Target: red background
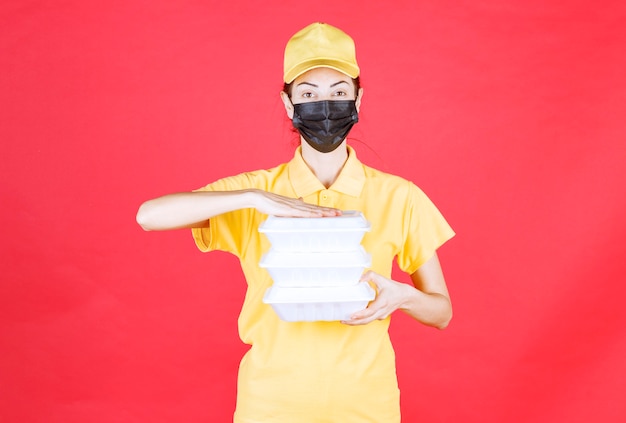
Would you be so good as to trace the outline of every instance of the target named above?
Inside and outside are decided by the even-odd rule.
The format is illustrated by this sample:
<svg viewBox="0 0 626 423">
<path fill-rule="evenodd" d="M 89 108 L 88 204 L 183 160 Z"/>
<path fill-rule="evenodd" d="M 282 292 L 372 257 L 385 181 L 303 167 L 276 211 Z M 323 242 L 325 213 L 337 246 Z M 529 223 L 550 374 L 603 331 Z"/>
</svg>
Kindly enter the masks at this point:
<svg viewBox="0 0 626 423">
<path fill-rule="evenodd" d="M 168 192 L 194 189 L 222 176 L 275 165 L 292 157 L 294 139 L 279 99 L 283 45 L 296 30 L 318 19 L 343 28 L 356 39 L 365 93 L 360 122 L 353 130 L 353 144 L 364 162 L 415 181 L 433 199 L 459 234 L 439 251 L 455 307 L 455 318 L 445 332 L 424 327 L 397 313 L 392 324 L 405 422 L 625 422 L 626 337 L 624 331 L 625 219 L 626 9 L 621 1 L 342 2 L 142 1 L 4 1 L 0 6 L 0 158 L 3 237 L 0 248 L 0 422 L 229 422 L 234 405 L 237 364 L 245 349 L 236 336 L 236 320 L 246 286 L 235 258 L 223 253 L 198 253 L 188 232 L 144 233 L 133 220 L 140 202 Z"/>
</svg>

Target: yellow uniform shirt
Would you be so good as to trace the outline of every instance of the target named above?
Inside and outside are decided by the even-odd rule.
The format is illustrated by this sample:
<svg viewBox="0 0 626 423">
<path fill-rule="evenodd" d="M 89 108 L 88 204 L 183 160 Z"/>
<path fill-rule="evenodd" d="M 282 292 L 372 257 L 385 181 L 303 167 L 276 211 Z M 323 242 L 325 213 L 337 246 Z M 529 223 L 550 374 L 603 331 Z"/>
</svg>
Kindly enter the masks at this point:
<svg viewBox="0 0 626 423">
<path fill-rule="evenodd" d="M 268 217 L 254 209 L 241 209 L 211 218 L 209 228 L 193 229 L 194 240 L 201 251 L 220 250 L 227 251 L 239 257 L 248 286 L 238 323 L 241 340 L 252 346 L 242 359 L 238 379 L 237 405 L 234 421 L 238 423 L 320 423 L 324 422 L 359 423 L 367 422 L 392 423 L 400 421 L 399 396 L 395 366 L 395 356 L 388 334 L 389 318 L 362 326 L 352 327 L 336 322 L 282 322 L 270 306 L 262 302 L 263 295 L 272 282 L 267 271 L 258 265 L 262 255 L 269 250 L 270 244 L 266 237 L 258 232 L 258 227 Z M 306 202 L 346 210 L 361 210 L 373 229 L 363 237 L 362 245 L 372 256 L 371 270 L 390 278 L 393 258 L 397 257 L 399 267 L 411 275 L 434 254 L 437 248 L 455 234 L 436 208 L 420 189 L 410 182 L 363 165 L 357 158 L 354 150 L 349 147 L 349 157 L 336 182 L 327 190 L 306 166 L 299 148 L 292 160 L 273 169 L 250 172 L 219 180 L 201 189 L 220 191 L 255 188 L 294 198 L 302 197 Z"/>
</svg>

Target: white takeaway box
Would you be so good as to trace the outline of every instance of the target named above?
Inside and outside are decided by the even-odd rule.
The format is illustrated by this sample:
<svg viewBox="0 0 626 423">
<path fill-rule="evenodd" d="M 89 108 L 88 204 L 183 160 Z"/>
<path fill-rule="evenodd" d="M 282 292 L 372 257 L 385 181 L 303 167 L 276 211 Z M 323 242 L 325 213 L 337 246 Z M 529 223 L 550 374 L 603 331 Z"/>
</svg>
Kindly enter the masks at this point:
<svg viewBox="0 0 626 423">
<path fill-rule="evenodd" d="M 270 304 L 281 320 L 290 322 L 307 321 L 337 321 L 349 319 L 352 313 L 366 308 L 369 302 L 375 298 L 375 290 L 365 281 L 352 286 L 330 287 L 287 287 L 273 286 L 267 289 L 263 299 L 263 303 Z"/>
<path fill-rule="evenodd" d="M 371 231 L 371 226 L 360 211 L 344 211 L 340 216 L 308 218 L 284 217 L 270 216 L 258 227 L 260 232 L 266 235 L 275 251 L 305 252 L 310 251 L 350 251 L 357 248 L 366 232 Z"/>
<path fill-rule="evenodd" d="M 261 258 L 260 267 L 267 269 L 275 285 L 289 287 L 351 286 L 358 283 L 364 270 L 371 266 L 371 256 L 360 245 L 356 250 L 350 251 L 328 252 L 285 252 L 272 249 Z"/>
</svg>

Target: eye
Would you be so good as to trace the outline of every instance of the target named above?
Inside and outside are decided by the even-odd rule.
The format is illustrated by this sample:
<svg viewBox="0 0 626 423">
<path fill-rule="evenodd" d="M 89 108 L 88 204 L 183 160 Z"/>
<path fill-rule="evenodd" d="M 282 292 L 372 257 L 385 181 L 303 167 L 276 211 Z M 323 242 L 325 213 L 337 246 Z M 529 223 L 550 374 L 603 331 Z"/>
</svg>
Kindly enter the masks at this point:
<svg viewBox="0 0 626 423">
<path fill-rule="evenodd" d="M 311 98 L 313 97 L 313 93 L 311 92 L 304 92 L 301 94 L 303 98 Z"/>
<path fill-rule="evenodd" d="M 348 94 L 344 91 L 340 90 L 341 91 L 336 91 L 334 94 L 334 96 L 341 97 L 343 97 L 347 95 Z"/>
</svg>

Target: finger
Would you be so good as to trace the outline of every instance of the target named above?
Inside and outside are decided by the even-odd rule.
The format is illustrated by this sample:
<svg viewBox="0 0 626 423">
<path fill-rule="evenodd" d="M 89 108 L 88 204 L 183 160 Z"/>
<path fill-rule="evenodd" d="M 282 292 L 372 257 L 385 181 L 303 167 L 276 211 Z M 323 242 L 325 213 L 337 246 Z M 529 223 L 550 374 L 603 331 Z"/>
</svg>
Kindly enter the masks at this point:
<svg viewBox="0 0 626 423">
<path fill-rule="evenodd" d="M 372 322 L 374 320 L 376 320 L 372 317 L 369 317 L 365 318 L 351 318 L 348 320 L 342 320 L 341 323 L 347 325 L 352 326 L 365 325 Z"/>
<path fill-rule="evenodd" d="M 366 324 L 376 319 L 380 311 L 377 306 L 375 301 L 373 301 L 366 308 L 356 312 L 351 315 L 349 319 L 341 322 L 347 324 Z"/>
<path fill-rule="evenodd" d="M 299 211 L 305 214 L 310 214 L 310 215 L 326 217 L 339 216 L 341 213 L 341 211 L 337 209 L 317 206 L 305 203 L 301 204 L 295 205 L 294 209 Z"/>
<path fill-rule="evenodd" d="M 374 284 L 377 291 L 380 291 L 384 285 L 387 280 L 387 279 L 380 275 L 370 270 L 362 274 L 360 281 L 361 282 L 373 283 Z"/>
<path fill-rule="evenodd" d="M 313 209 L 317 210 L 330 211 L 341 213 L 341 210 L 331 207 L 322 206 L 310 203 L 305 202 L 303 198 L 299 197 L 296 201 L 297 201 L 299 205 Z"/>
<path fill-rule="evenodd" d="M 281 217 L 287 217 L 310 218 L 319 218 L 330 217 L 335 216 L 329 212 L 323 212 L 307 210 L 288 209 L 284 211 L 273 213 L 274 216 Z"/>
<path fill-rule="evenodd" d="M 339 215 L 341 214 L 341 210 L 334 208 L 330 207 L 320 206 L 314 204 L 301 202 L 300 205 L 301 207 L 317 211 L 324 213 L 330 213 L 334 214 Z"/>
<path fill-rule="evenodd" d="M 341 321 L 341 323 L 354 326 L 357 325 L 364 325 L 372 322 L 377 319 L 377 313 L 367 313 L 361 314 L 361 312 L 357 312 L 351 316 L 348 320 Z"/>
<path fill-rule="evenodd" d="M 375 281 L 377 274 L 374 272 L 370 270 L 369 270 L 365 272 L 364 272 L 361 277 L 361 282 L 375 282 Z"/>
<path fill-rule="evenodd" d="M 284 216 L 289 216 L 291 215 L 299 217 L 310 216 L 320 216 L 332 213 L 334 209 L 324 208 L 301 202 L 303 201 L 292 199 L 280 199 L 276 205 L 278 209 L 274 214 Z"/>
<path fill-rule="evenodd" d="M 304 202 L 302 198 L 293 198 L 273 194 L 271 197 L 273 202 L 274 210 L 271 214 L 282 217 L 328 217 L 341 215 L 341 210 L 334 208 L 320 206 L 313 204 Z"/>
<path fill-rule="evenodd" d="M 368 324 L 376 320 L 382 320 L 386 319 L 389 315 L 389 313 L 387 313 L 383 310 L 378 310 L 377 312 L 370 315 L 354 315 L 348 320 L 344 320 L 340 322 L 348 325 L 361 325 Z"/>
<path fill-rule="evenodd" d="M 338 210 L 334 209 L 313 207 L 307 206 L 297 206 L 292 208 L 291 207 L 291 211 L 297 214 L 298 217 L 330 217 L 339 215 Z"/>
<path fill-rule="evenodd" d="M 356 326 L 365 325 L 372 322 L 374 320 L 372 319 L 369 319 L 365 320 L 349 320 L 341 321 L 342 324 L 350 326 Z"/>
</svg>

